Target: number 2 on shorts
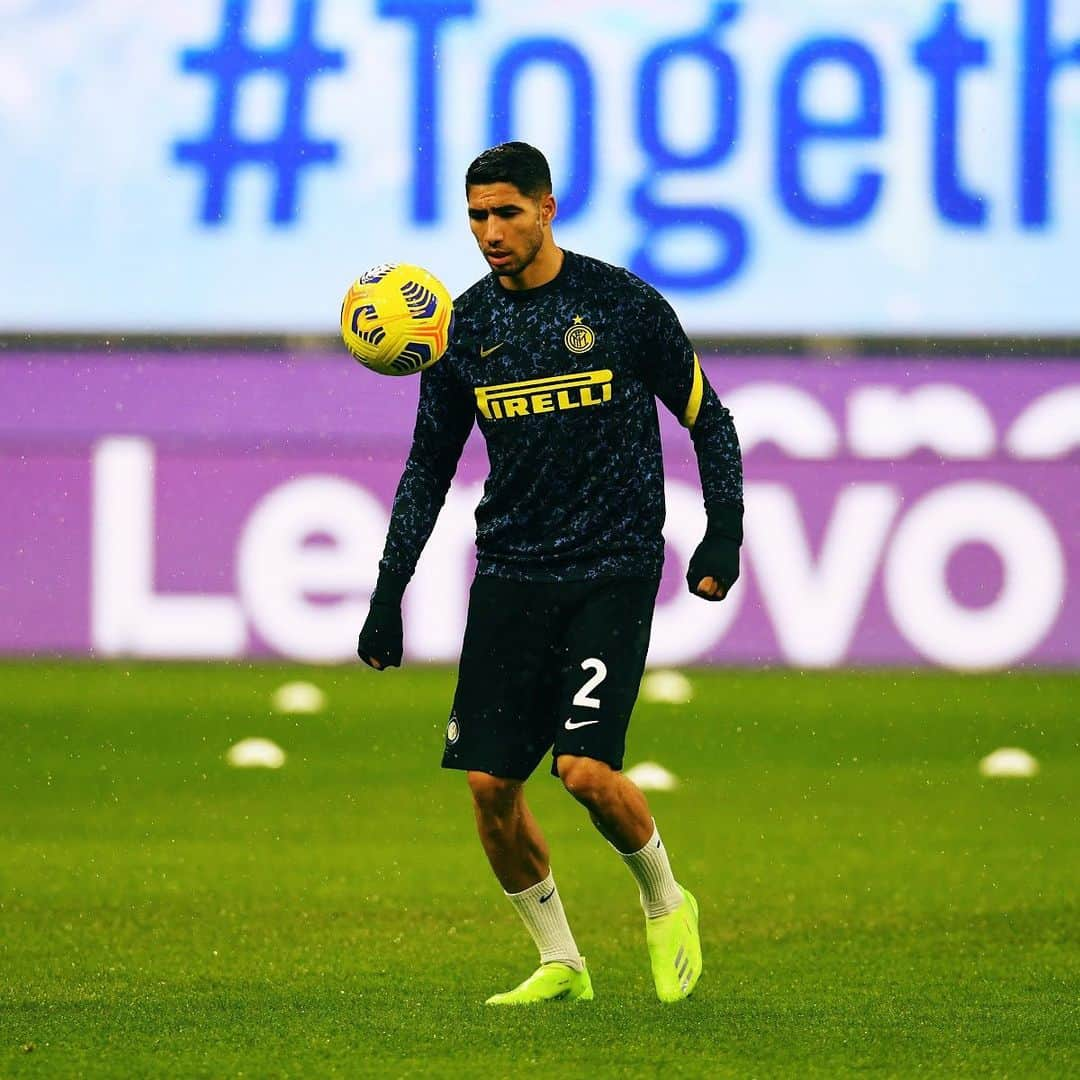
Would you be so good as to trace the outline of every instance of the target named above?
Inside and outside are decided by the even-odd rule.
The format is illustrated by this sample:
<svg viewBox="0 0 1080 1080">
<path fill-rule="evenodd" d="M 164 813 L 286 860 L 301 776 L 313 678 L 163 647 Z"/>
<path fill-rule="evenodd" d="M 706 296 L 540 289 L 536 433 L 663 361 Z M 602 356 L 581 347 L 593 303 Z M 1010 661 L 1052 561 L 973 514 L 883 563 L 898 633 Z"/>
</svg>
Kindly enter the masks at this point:
<svg viewBox="0 0 1080 1080">
<path fill-rule="evenodd" d="M 601 704 L 598 698 L 590 696 L 591 692 L 602 683 L 607 676 L 607 667 L 599 658 L 588 658 L 581 663 L 582 670 L 592 670 L 593 674 L 586 681 L 573 697 L 572 702 L 575 706 L 599 709 Z"/>
</svg>

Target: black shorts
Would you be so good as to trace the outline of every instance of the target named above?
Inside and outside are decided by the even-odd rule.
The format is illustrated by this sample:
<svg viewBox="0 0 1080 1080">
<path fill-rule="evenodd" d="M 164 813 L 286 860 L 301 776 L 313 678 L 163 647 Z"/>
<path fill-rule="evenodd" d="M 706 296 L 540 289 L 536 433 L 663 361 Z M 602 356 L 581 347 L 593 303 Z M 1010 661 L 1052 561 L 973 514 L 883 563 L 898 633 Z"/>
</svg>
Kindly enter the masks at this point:
<svg viewBox="0 0 1080 1080">
<path fill-rule="evenodd" d="M 446 737 L 442 767 L 478 771 L 509 779 L 527 779 L 548 751 L 553 750 L 553 774 L 559 754 L 579 755 L 603 761 L 616 770 L 622 767 L 626 732 L 644 668 L 658 584 L 658 580 L 610 579 L 561 583 L 531 583 L 479 576 L 472 585 L 457 687 Z"/>
</svg>

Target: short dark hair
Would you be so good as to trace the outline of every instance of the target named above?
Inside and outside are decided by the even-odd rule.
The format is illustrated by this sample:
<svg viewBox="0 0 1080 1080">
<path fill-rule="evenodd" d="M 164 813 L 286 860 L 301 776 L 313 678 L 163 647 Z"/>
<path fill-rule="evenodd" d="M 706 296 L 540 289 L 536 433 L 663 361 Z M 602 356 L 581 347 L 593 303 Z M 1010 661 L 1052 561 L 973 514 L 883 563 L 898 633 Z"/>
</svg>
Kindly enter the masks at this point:
<svg viewBox="0 0 1080 1080">
<path fill-rule="evenodd" d="M 535 198 L 552 193 L 551 173 L 547 160 L 539 150 L 529 144 L 518 141 L 509 141 L 490 148 L 481 153 L 469 166 L 465 180 L 466 192 L 473 185 L 506 182 L 513 184 L 526 197 Z"/>
</svg>

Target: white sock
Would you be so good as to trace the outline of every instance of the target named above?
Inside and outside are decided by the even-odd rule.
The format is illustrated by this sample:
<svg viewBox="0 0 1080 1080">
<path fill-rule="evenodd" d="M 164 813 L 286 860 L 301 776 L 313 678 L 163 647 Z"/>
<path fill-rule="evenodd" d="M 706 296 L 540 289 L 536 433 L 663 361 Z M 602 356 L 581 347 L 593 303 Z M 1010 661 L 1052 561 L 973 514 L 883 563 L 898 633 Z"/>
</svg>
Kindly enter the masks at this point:
<svg viewBox="0 0 1080 1080">
<path fill-rule="evenodd" d="M 522 919 L 540 953 L 541 963 L 558 962 L 565 964 L 580 972 L 584 966 L 566 918 L 561 899 L 554 882 L 553 876 L 550 872 L 544 880 L 521 892 L 506 895 Z"/>
<path fill-rule="evenodd" d="M 673 876 L 667 853 L 654 822 L 654 831 L 646 845 L 638 851 L 630 854 L 619 853 L 638 883 L 641 903 L 647 918 L 654 918 L 671 913 L 684 902 L 684 898 Z"/>
</svg>

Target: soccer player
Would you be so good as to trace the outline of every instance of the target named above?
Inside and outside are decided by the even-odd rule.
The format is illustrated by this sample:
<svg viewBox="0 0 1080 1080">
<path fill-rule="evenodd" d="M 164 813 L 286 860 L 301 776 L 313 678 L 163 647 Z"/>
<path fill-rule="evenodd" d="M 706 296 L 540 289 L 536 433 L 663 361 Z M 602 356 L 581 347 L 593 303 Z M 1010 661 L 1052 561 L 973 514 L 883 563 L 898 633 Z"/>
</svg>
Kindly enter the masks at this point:
<svg viewBox="0 0 1080 1080">
<path fill-rule="evenodd" d="M 476 422 L 486 440 L 491 469 L 477 511 L 477 564 L 442 764 L 467 772 L 480 839 L 494 873 L 540 951 L 540 968 L 516 988 L 487 999 L 493 1005 L 592 999 L 592 981 L 574 939 L 552 874 L 546 841 L 526 802 L 523 785 L 550 749 L 552 769 L 628 867 L 639 888 L 656 994 L 672 1003 L 691 995 L 702 971 L 697 899 L 678 883 L 644 795 L 621 771 L 626 732 L 642 675 L 663 559 L 664 491 L 656 396 L 689 430 L 698 461 L 708 525 L 687 572 L 688 587 L 705 600 L 720 601 L 738 577 L 742 522 L 742 461 L 732 419 L 710 386 L 672 309 L 654 289 L 626 270 L 557 247 L 551 230 L 556 208 L 547 161 L 533 146 L 511 141 L 485 151 L 469 166 L 465 181 L 470 228 L 491 271 L 457 299 L 453 341 L 442 361 L 423 372 L 414 438 L 394 502 L 378 578 L 357 652 L 374 669 L 397 665 L 402 661 L 402 596 L 445 498 L 467 436 Z"/>
</svg>

